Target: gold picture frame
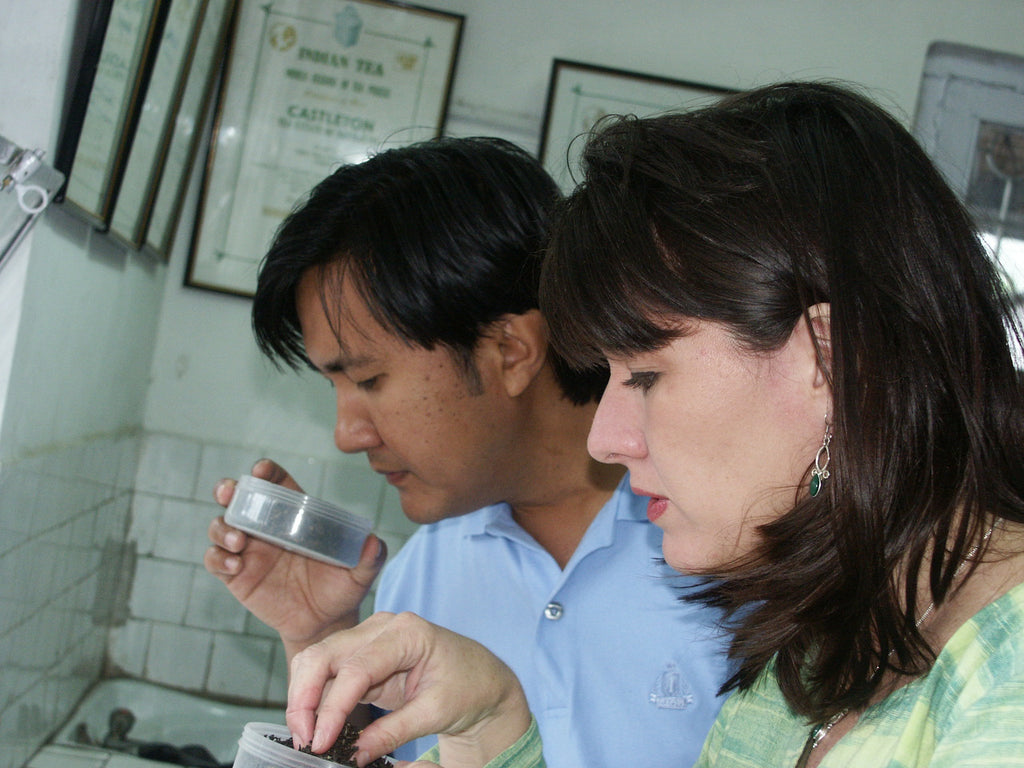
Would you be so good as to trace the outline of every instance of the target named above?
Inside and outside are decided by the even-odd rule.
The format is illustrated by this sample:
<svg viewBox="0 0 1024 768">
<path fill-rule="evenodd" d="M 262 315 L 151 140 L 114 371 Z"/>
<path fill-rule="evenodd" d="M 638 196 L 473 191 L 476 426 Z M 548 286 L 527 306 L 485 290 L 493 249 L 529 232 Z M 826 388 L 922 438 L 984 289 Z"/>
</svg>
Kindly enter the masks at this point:
<svg viewBox="0 0 1024 768">
<path fill-rule="evenodd" d="M 185 285 L 244 297 L 254 294 L 258 266 L 279 224 L 300 199 L 339 164 L 359 162 L 380 149 L 435 137 L 443 131 L 464 16 L 406 4 L 367 0 L 240 0 L 224 81 L 220 91 L 185 279 Z"/>
</svg>

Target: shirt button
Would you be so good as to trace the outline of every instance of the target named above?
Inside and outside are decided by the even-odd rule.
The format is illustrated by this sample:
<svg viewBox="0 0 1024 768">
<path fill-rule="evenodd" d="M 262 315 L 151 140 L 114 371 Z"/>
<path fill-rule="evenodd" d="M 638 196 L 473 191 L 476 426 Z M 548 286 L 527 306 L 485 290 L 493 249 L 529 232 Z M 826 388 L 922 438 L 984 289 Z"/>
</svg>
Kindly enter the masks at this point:
<svg viewBox="0 0 1024 768">
<path fill-rule="evenodd" d="M 564 612 L 562 604 L 555 602 L 549 602 L 544 610 L 544 617 L 550 620 L 555 621 L 561 618 Z"/>
</svg>

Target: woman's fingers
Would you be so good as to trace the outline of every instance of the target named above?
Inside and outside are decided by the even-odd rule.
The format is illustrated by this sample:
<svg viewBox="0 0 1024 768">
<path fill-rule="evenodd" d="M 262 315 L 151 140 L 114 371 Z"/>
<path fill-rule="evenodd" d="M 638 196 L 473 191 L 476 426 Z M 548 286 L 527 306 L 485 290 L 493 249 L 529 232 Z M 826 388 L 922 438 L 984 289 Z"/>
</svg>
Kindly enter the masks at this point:
<svg viewBox="0 0 1024 768">
<path fill-rule="evenodd" d="M 374 759 L 415 738 L 430 734 L 448 734 L 450 744 L 473 755 L 498 753 L 526 731 L 530 717 L 520 685 L 508 668 L 480 644 L 407 613 L 397 615 L 378 613 L 351 630 L 336 633 L 294 656 L 291 667 L 286 720 L 297 744 L 310 746 L 314 753 L 321 753 L 333 744 L 351 712 L 359 702 L 375 704 L 390 712 L 366 726 L 356 744 L 367 760 Z"/>
<path fill-rule="evenodd" d="M 358 651 L 377 636 L 391 615 L 381 613 L 373 616 L 350 630 L 335 633 L 295 655 L 290 666 L 286 722 L 296 741 L 302 745 L 308 744 L 318 753 L 329 747 L 338 736 L 349 714 L 355 706 L 377 683 L 356 655 Z M 379 663 L 385 669 L 390 663 L 382 658 Z M 338 680 L 340 670 L 344 672 Z"/>
</svg>

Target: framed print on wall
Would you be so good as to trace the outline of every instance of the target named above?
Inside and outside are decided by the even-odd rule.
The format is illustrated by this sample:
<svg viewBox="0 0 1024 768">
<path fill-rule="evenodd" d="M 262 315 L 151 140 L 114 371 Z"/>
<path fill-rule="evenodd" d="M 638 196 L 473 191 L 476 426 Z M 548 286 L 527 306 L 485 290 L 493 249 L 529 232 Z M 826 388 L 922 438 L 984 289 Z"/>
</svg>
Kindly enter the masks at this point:
<svg viewBox="0 0 1024 768">
<path fill-rule="evenodd" d="M 574 187 L 578 160 L 584 141 L 583 137 L 601 117 L 612 114 L 633 114 L 641 117 L 675 109 L 693 109 L 710 104 L 733 90 L 675 79 L 555 58 L 552 67 L 542 130 L 539 159 L 566 193 Z"/>
<path fill-rule="evenodd" d="M 196 43 L 191 71 L 182 94 L 167 148 L 159 186 L 147 220 L 143 247 L 146 252 L 162 260 L 169 259 L 183 205 L 187 187 L 211 100 L 219 58 L 223 52 L 231 18 L 235 8 L 235 0 L 209 0 Z"/>
<path fill-rule="evenodd" d="M 137 249 L 142 246 L 153 202 L 158 190 L 167 150 L 181 97 L 192 63 L 196 40 L 208 4 L 207 0 L 171 0 L 160 37 L 153 68 L 147 86 L 111 217 L 109 233 L 124 245 Z"/>
<path fill-rule="evenodd" d="M 169 6 L 166 0 L 102 0 L 93 6 L 89 36 L 71 101 L 67 125 L 63 128 L 55 165 L 67 178 L 63 199 L 75 214 L 104 231 L 108 227 L 152 63 L 155 56 L 157 38 Z"/>
<path fill-rule="evenodd" d="M 365 0 L 240 0 L 227 66 L 218 101 L 185 282 L 189 286 L 244 296 L 254 294 L 258 266 L 282 220 L 319 181 L 340 165 L 362 161 L 376 151 L 438 136 L 443 130 L 464 16 L 411 5 Z"/>
</svg>

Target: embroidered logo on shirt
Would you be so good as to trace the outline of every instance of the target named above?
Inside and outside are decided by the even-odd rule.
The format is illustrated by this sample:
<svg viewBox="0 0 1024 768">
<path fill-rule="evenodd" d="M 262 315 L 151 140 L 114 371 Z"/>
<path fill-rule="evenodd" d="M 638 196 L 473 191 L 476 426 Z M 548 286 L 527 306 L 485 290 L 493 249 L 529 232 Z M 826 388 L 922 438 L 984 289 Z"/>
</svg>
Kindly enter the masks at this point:
<svg viewBox="0 0 1024 768">
<path fill-rule="evenodd" d="M 685 709 L 694 703 L 694 696 L 675 663 L 669 662 L 662 673 L 657 678 L 649 694 L 649 702 L 659 708 L 668 709 Z"/>
</svg>

